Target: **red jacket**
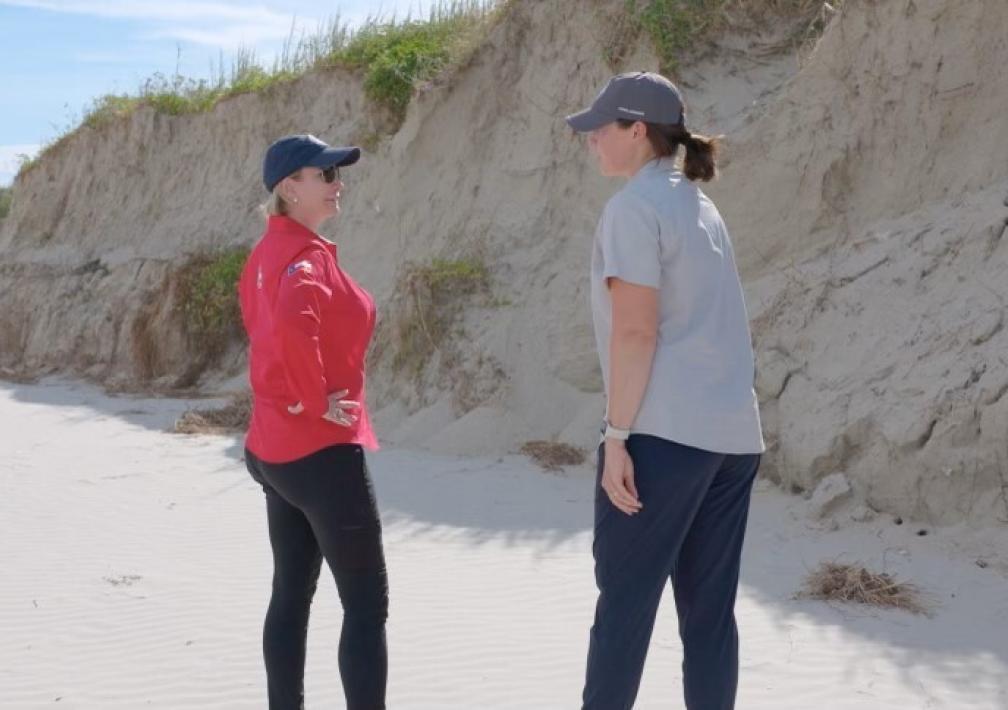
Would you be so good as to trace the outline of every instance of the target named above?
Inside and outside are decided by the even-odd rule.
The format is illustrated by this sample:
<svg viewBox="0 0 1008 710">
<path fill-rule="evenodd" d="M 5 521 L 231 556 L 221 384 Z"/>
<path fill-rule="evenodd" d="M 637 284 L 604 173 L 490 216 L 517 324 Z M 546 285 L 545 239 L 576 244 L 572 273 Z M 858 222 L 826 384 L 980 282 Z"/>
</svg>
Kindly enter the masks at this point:
<svg viewBox="0 0 1008 710">
<path fill-rule="evenodd" d="M 246 444 L 250 451 L 265 462 L 280 463 L 296 460 L 331 445 L 353 443 L 375 450 L 377 446 L 365 402 L 365 356 L 374 328 L 376 313 L 373 299 L 339 267 L 336 247 L 293 219 L 272 215 L 261 239 L 251 253 L 240 278 L 239 293 L 243 321 L 249 340 L 249 364 L 254 403 Z M 321 418 L 328 410 L 327 394 L 345 389 L 350 391 L 344 398 L 361 402 L 361 409 L 350 412 L 360 417 L 352 427 L 343 427 Z M 301 402 L 305 408 L 299 415 L 291 414 L 287 408 Z"/>
</svg>

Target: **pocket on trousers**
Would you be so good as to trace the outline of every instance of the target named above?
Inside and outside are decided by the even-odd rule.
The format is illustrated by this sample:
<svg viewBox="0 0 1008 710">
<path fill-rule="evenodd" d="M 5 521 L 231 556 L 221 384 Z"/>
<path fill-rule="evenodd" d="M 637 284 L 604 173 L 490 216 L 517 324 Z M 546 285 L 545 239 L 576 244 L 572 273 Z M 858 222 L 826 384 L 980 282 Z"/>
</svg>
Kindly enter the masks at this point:
<svg viewBox="0 0 1008 710">
<path fill-rule="evenodd" d="M 385 567 L 381 528 L 374 491 L 363 450 L 359 446 L 352 449 L 341 451 L 341 463 L 337 477 L 339 496 L 334 532 L 341 566 L 347 572 L 358 574 L 369 574 L 377 572 L 384 581 Z M 382 582 L 387 586 L 387 580 Z"/>
<path fill-rule="evenodd" d="M 380 527 L 374 491 L 363 450 L 359 447 L 352 447 L 336 473 L 340 492 L 337 503 L 339 519 L 338 525 L 341 530 L 348 531 L 370 529 Z"/>
</svg>

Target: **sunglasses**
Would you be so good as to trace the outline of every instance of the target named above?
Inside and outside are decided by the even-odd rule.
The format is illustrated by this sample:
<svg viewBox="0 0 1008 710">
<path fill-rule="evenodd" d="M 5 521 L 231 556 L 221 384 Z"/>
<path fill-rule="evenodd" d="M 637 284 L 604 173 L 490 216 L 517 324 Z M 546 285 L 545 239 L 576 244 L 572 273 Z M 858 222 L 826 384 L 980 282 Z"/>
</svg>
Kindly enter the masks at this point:
<svg viewBox="0 0 1008 710">
<path fill-rule="evenodd" d="M 340 175 L 340 170 L 338 166 L 330 166 L 321 170 L 321 175 L 324 182 L 330 184 L 338 180 L 341 180 Z"/>
</svg>

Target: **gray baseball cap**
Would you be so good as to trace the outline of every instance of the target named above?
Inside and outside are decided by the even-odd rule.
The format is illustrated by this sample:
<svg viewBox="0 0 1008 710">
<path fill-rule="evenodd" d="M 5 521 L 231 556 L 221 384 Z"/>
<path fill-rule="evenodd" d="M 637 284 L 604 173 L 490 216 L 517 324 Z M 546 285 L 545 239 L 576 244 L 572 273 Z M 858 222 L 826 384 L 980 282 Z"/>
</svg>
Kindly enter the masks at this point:
<svg viewBox="0 0 1008 710">
<path fill-rule="evenodd" d="M 613 77 L 599 93 L 589 108 L 566 117 L 567 122 L 576 132 L 586 132 L 594 130 L 619 119 L 637 120 L 649 123 L 674 125 L 679 124 L 685 125 L 685 107 L 679 89 L 663 76 L 650 72 L 628 72 Z"/>
</svg>

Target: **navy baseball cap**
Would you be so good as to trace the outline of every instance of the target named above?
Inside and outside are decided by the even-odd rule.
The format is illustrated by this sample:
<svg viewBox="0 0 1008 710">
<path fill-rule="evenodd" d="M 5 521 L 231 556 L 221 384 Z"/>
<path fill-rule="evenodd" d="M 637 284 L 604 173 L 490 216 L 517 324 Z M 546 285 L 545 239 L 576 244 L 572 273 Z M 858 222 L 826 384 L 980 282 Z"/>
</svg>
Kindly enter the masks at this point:
<svg viewBox="0 0 1008 710">
<path fill-rule="evenodd" d="M 685 124 L 685 106 L 679 89 L 670 81 L 661 75 L 650 72 L 628 72 L 613 77 L 599 93 L 589 108 L 566 117 L 567 122 L 576 132 L 589 132 L 620 119 L 666 125 Z"/>
<path fill-rule="evenodd" d="M 360 149 L 356 147 L 332 147 L 310 134 L 298 134 L 282 137 L 271 144 L 266 152 L 263 163 L 263 179 L 266 190 L 272 192 L 277 183 L 303 167 L 315 167 L 320 168 L 349 166 L 357 162 L 360 157 Z"/>
</svg>

